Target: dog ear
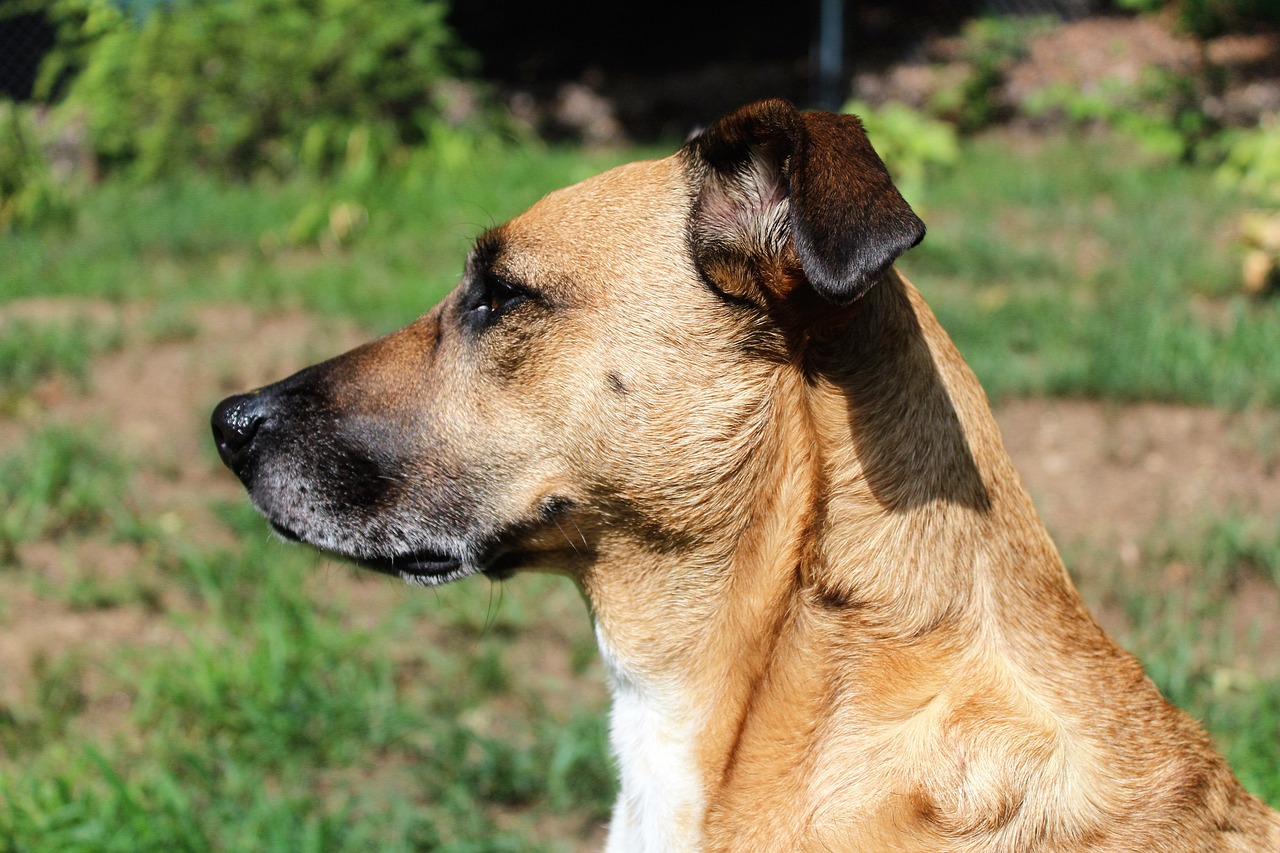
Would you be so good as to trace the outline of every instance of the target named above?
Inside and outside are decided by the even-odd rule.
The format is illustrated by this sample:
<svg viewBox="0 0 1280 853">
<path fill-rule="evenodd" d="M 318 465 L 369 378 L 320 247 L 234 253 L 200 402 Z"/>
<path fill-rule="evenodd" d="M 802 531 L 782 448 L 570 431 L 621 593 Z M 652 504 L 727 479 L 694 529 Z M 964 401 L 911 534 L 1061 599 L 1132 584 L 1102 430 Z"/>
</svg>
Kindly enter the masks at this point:
<svg viewBox="0 0 1280 853">
<path fill-rule="evenodd" d="M 705 276 L 729 292 L 743 295 L 742 274 L 761 279 L 776 292 L 787 293 L 796 281 L 795 266 L 816 291 L 839 305 L 851 304 L 868 290 L 895 259 L 922 240 L 926 228 L 900 194 L 856 116 L 821 113 L 802 114 L 783 100 L 769 100 L 741 108 L 692 140 L 686 147 L 700 181 L 691 230 L 695 257 Z"/>
</svg>

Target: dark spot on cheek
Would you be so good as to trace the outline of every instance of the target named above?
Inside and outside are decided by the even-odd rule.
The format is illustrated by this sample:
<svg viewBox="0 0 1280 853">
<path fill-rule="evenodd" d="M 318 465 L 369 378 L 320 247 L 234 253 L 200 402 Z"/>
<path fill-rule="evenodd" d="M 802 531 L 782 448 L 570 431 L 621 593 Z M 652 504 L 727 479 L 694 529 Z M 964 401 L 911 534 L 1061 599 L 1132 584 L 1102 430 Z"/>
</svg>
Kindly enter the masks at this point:
<svg viewBox="0 0 1280 853">
<path fill-rule="evenodd" d="M 917 790 L 908 796 L 909 807 L 918 821 L 925 824 L 929 824 L 937 822 L 939 818 L 939 807 L 927 791 Z"/>
<path fill-rule="evenodd" d="M 833 609 L 841 609 L 846 606 L 848 602 L 848 598 L 842 591 L 830 586 L 822 585 L 816 591 L 817 598 L 819 602 L 824 608 Z"/>
<path fill-rule="evenodd" d="M 607 383 L 610 390 L 619 395 L 624 396 L 630 392 L 618 371 L 610 371 L 607 375 Z"/>
<path fill-rule="evenodd" d="M 342 509 L 369 512 L 375 511 L 389 503 L 391 487 L 398 480 L 394 475 L 394 463 L 365 447 L 335 440 L 320 461 L 318 474 L 329 487 L 325 492 L 336 498 Z"/>
</svg>

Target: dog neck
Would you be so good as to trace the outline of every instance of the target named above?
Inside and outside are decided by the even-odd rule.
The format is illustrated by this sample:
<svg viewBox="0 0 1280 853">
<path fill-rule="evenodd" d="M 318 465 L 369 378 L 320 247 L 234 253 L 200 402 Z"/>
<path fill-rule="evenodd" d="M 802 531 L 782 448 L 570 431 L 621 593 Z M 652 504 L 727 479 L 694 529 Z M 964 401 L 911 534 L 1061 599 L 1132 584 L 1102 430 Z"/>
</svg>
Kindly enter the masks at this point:
<svg viewBox="0 0 1280 853">
<path fill-rule="evenodd" d="M 620 555 L 608 563 L 648 568 L 597 574 L 584 585 L 596 616 L 599 644 L 611 674 L 613 694 L 612 744 L 618 758 L 622 787 L 614 817 L 610 849 L 698 849 L 708 814 L 727 805 L 722 793 L 775 781 L 777 764 L 754 755 L 762 738 L 783 754 L 813 756 L 813 721 L 840 715 L 831 687 L 843 683 L 876 685 L 852 710 L 883 717 L 907 712 L 947 677 L 944 665 L 926 676 L 922 666 L 908 667 L 914 680 L 903 696 L 889 695 L 887 678 L 907 660 L 943 662 L 929 636 L 967 610 L 974 578 L 928 578 L 928 572 L 961 571 L 959 559 L 930 559 L 930 553 L 960 547 L 955 533 L 991 507 L 989 488 L 976 468 L 963 425 L 921 332 L 909 286 L 893 275 L 854 312 L 855 324 L 812 343 L 819 365 L 782 365 L 774 376 L 769 409 L 780 414 L 763 430 L 752 463 L 755 473 L 733 504 L 742 510 L 707 551 L 681 550 L 681 559 L 645 552 Z M 887 560 L 887 554 L 906 554 L 910 565 Z M 931 428 L 926 435 L 911 431 L 920 422 Z"/>
<path fill-rule="evenodd" d="M 814 334 L 805 365 L 781 365 L 769 391 L 776 417 L 761 434 L 749 493 L 737 496 L 738 516 L 711 548 L 620 554 L 608 563 L 629 569 L 595 575 L 584 582 L 613 684 L 612 742 L 620 765 L 621 787 L 609 850 L 714 850 L 731 838 L 742 849 L 798 849 L 868 839 L 863 849 L 898 849 L 888 838 L 913 837 L 920 843 L 970 835 L 1010 849 L 1018 847 L 1020 826 L 1059 826 L 1064 835 L 1088 831 L 1105 809 L 1133 809 L 1142 797 L 1099 771 L 1098 752 L 1141 765 L 1141 746 L 1114 747 L 1115 731 L 1086 716 L 1072 699 L 1102 683 L 1125 713 L 1162 718 L 1185 730 L 1131 658 L 1117 650 L 1087 613 L 1011 464 L 981 388 L 913 288 L 893 272 L 854 308 L 847 327 Z M 1069 815 L 1019 813 L 1022 801 L 1044 804 L 1083 800 L 1096 811 Z"/>
</svg>

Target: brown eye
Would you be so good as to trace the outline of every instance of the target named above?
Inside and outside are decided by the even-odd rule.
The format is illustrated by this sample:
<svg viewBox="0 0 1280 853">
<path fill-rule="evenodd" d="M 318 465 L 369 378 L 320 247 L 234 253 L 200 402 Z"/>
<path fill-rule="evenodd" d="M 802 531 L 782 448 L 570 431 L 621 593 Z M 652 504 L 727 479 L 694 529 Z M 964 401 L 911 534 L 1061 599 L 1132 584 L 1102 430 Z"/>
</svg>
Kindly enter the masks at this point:
<svg viewBox="0 0 1280 853">
<path fill-rule="evenodd" d="M 493 276 L 482 276 L 473 286 L 465 313 L 468 321 L 482 328 L 491 324 L 513 307 L 531 298 L 531 293 L 523 288 Z"/>
<path fill-rule="evenodd" d="M 492 279 L 487 282 L 487 290 L 485 307 L 491 312 L 497 313 L 528 296 L 526 292 L 513 286 L 506 282 L 498 279 Z"/>
</svg>

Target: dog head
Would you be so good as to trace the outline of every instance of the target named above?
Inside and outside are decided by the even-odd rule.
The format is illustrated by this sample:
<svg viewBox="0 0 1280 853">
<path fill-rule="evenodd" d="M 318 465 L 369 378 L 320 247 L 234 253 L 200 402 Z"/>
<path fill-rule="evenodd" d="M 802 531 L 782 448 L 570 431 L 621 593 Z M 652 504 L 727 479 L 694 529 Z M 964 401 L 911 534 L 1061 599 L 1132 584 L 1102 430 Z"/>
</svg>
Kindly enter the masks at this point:
<svg viewBox="0 0 1280 853">
<path fill-rule="evenodd" d="M 532 567 L 578 573 L 622 551 L 682 548 L 726 537 L 752 489 L 763 437 L 778 414 L 770 402 L 779 368 L 803 362 L 803 325 L 840 320 L 902 252 L 919 242 L 925 229 L 897 191 L 855 117 L 800 113 L 784 102 L 768 100 L 731 114 L 668 159 L 630 164 L 549 195 L 510 222 L 487 232 L 475 244 L 458 287 L 430 312 L 406 328 L 262 389 L 222 401 L 213 414 L 214 435 L 222 458 L 243 481 L 253 501 L 282 535 L 420 583 L 439 583 L 482 571 L 498 576 Z"/>
</svg>

